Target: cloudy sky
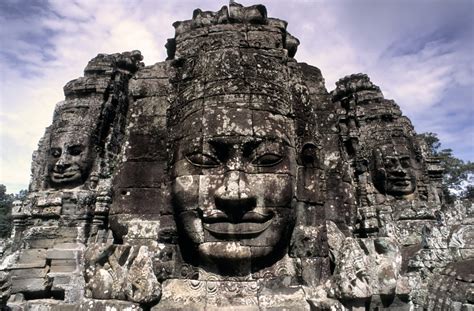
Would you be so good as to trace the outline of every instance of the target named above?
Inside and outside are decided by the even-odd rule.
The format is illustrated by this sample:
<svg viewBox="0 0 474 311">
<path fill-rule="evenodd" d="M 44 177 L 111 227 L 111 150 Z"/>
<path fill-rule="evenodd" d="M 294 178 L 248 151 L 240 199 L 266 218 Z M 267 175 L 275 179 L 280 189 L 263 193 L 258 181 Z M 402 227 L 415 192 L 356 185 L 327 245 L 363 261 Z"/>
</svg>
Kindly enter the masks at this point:
<svg viewBox="0 0 474 311">
<path fill-rule="evenodd" d="M 270 16 L 289 21 L 288 30 L 302 41 L 295 59 L 318 67 L 322 70 L 328 90 L 332 90 L 337 80 L 345 75 L 361 72 L 367 73 L 375 84 L 380 86 L 386 98 L 394 99 L 411 119 L 417 132 L 436 132 L 444 147 L 453 149 L 456 156 L 465 160 L 474 160 L 473 94 L 474 90 L 474 0 L 386 0 L 349 0 L 251 1 L 237 1 L 245 5 L 264 3 Z M 30 176 L 31 155 L 44 131 L 51 122 L 54 105 L 63 99 L 62 87 L 70 80 L 79 77 L 88 61 L 99 53 L 112 53 L 139 49 L 145 57 L 144 62 L 148 65 L 165 60 L 165 40 L 174 36 L 173 21 L 190 19 L 195 8 L 214 11 L 227 4 L 223 1 L 103 0 L 0 0 L 0 183 L 7 185 L 7 192 L 14 192 L 27 188 Z"/>
</svg>

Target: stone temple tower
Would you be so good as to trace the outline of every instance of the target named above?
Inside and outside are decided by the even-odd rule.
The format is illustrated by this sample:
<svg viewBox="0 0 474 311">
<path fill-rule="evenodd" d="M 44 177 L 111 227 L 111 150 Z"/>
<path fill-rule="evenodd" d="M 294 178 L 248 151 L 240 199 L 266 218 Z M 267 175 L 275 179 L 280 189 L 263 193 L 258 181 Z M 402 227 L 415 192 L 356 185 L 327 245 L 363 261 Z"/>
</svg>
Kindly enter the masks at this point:
<svg viewBox="0 0 474 311">
<path fill-rule="evenodd" d="M 442 174 L 438 161 L 417 137 L 414 128 L 395 102 L 384 98 L 382 91 L 363 73 L 340 78 L 333 91 L 327 92 L 320 69 L 295 60 L 299 41 L 287 31 L 287 22 L 269 17 L 263 4 L 245 7 L 232 1 L 217 12 L 194 10 L 192 19 L 174 23 L 175 37 L 167 40 L 167 60 L 145 67 L 140 51 L 97 56 L 86 65 L 84 76 L 65 84 L 65 100 L 57 104 L 53 119 L 33 156 L 32 177 L 28 198 L 13 208 L 14 229 L 0 265 L 0 304 L 14 310 L 425 310 L 473 310 L 472 268 L 474 263 L 472 208 L 459 203 L 448 207 L 440 190 Z"/>
</svg>

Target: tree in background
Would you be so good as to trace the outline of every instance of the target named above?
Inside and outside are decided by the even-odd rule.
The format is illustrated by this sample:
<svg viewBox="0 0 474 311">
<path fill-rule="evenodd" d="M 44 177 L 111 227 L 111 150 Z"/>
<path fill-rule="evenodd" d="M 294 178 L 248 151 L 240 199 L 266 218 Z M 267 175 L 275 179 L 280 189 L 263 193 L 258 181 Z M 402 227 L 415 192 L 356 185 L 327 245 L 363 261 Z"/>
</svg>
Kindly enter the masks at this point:
<svg viewBox="0 0 474 311">
<path fill-rule="evenodd" d="M 13 196 L 6 193 L 6 186 L 0 183 L 0 238 L 8 237 L 11 230 L 12 223 L 11 218 L 11 209 L 13 200 Z"/>
<path fill-rule="evenodd" d="M 0 184 L 0 239 L 4 238 L 9 237 L 12 227 L 11 209 L 14 201 L 17 200 L 23 201 L 27 197 L 28 191 L 26 190 L 21 190 L 16 194 L 7 194 L 7 190 L 5 185 Z"/>
<path fill-rule="evenodd" d="M 443 183 L 443 190 L 447 203 L 452 203 L 456 198 L 469 200 L 472 202 L 474 199 L 474 186 L 473 182 L 474 170 L 474 163 L 470 161 L 465 162 L 462 160 L 455 157 L 452 153 L 452 149 L 441 149 L 441 143 L 436 133 L 429 132 L 420 134 L 417 136 L 424 140 L 430 149 L 433 155 L 439 158 L 441 162 L 440 163 L 444 170 Z"/>
</svg>

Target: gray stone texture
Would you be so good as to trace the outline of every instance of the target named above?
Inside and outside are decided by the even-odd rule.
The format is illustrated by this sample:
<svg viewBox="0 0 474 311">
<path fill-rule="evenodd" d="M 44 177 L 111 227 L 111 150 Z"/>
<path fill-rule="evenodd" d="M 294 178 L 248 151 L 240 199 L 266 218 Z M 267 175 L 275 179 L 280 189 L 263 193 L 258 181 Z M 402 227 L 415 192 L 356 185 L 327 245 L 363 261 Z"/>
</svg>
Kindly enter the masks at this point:
<svg viewBox="0 0 474 311">
<path fill-rule="evenodd" d="M 473 208 L 460 201 L 447 206 L 441 190 L 442 168 L 423 142 L 418 140 L 410 120 L 403 115 L 395 101 L 385 99 L 380 89 L 361 73 L 339 79 L 334 90 L 327 92 L 320 69 L 294 60 L 299 41 L 286 31 L 287 22 L 269 17 L 263 5 L 245 7 L 232 1 L 217 12 L 195 10 L 191 20 L 174 23 L 175 37 L 167 41 L 168 60 L 145 67 L 139 51 L 108 55 L 100 54 L 89 62 L 82 77 L 65 84 L 65 100 L 57 105 L 53 119 L 33 156 L 31 185 L 27 199 L 13 208 L 14 228 L 11 239 L 2 244 L 0 271 L 0 304 L 15 310 L 416 310 L 473 310 Z"/>
</svg>

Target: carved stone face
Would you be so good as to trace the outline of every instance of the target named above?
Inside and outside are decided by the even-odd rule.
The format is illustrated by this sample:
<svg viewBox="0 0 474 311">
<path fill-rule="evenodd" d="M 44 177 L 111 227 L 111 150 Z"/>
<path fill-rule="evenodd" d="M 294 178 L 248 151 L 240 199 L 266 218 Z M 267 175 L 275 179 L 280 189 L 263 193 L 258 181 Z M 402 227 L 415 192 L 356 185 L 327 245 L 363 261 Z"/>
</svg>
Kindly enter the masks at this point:
<svg viewBox="0 0 474 311">
<path fill-rule="evenodd" d="M 374 152 L 375 164 L 375 185 L 380 192 L 396 196 L 401 196 L 408 195 L 414 192 L 416 187 L 416 176 L 415 172 L 416 168 L 416 161 L 413 153 L 405 147 L 388 145 L 377 149 Z"/>
<path fill-rule="evenodd" d="M 88 176 L 92 165 L 92 149 L 90 145 L 90 136 L 83 134 L 65 132 L 58 135 L 53 135 L 51 141 L 48 165 L 49 182 L 52 186 L 61 188 L 64 187 L 66 188 L 75 187 L 84 183 Z"/>
<path fill-rule="evenodd" d="M 209 114 L 200 115 L 196 119 L 188 118 L 182 123 L 182 128 L 191 127 L 194 131 L 177 143 L 174 150 L 176 159 L 173 168 L 173 196 L 177 218 L 183 232 L 194 245 L 201 259 L 217 263 L 226 263 L 244 260 L 255 263 L 271 256 L 276 252 L 285 250 L 294 221 L 292 206 L 296 165 L 294 139 L 289 133 L 294 133 L 293 125 L 290 119 L 267 112 L 257 112 L 247 109 L 223 108 L 215 108 Z M 266 122 L 252 123 L 257 114 Z M 200 130 L 196 123 L 201 118 L 198 124 L 204 124 Z"/>
</svg>

